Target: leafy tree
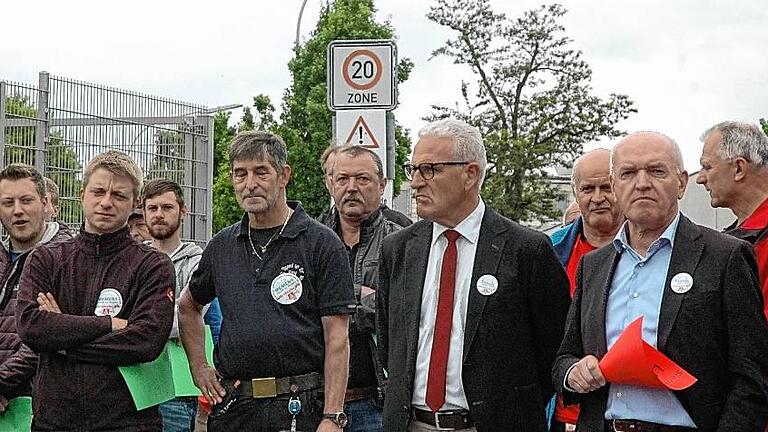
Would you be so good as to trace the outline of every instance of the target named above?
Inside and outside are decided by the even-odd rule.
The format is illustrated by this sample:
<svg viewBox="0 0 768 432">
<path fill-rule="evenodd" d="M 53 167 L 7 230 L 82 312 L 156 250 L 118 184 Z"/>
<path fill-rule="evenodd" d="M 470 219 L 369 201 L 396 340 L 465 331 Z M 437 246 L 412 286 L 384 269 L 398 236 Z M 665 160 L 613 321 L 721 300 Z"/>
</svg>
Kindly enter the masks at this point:
<svg viewBox="0 0 768 432">
<path fill-rule="evenodd" d="M 760 121 L 759 121 L 762 128 L 765 133 L 768 134 L 768 121 L 767 121 L 763 118 L 761 118 Z"/>
<path fill-rule="evenodd" d="M 65 141 L 61 133 L 55 130 L 50 130 L 47 147 L 46 175 L 58 185 L 60 190 L 60 214 L 59 218 L 69 223 L 79 223 L 83 219 L 79 196 L 81 181 L 82 166 L 75 151 L 69 143 Z M 6 137 L 3 166 L 12 163 L 24 163 L 35 166 L 36 158 L 36 126 L 5 126 Z M 6 98 L 6 119 L 37 119 L 37 111 L 27 96 L 13 95 Z"/>
<path fill-rule="evenodd" d="M 300 200 L 307 212 L 316 215 L 327 209 L 328 203 L 319 157 L 332 140 L 332 114 L 326 106 L 326 55 L 328 43 L 338 39 L 389 39 L 394 37 L 394 30 L 390 22 L 379 23 L 374 20 L 374 6 L 372 0 L 337 0 L 326 5 L 321 12 L 317 25 L 310 39 L 295 48 L 295 57 L 287 64 L 293 77 L 292 85 L 284 93 L 281 123 L 275 130 L 286 140 L 289 152 L 289 160 L 294 174 L 288 188 L 288 198 Z M 410 140 L 407 132 L 399 128 L 398 156 L 394 191 L 399 193 L 399 186 L 403 177 L 402 166 L 410 151 Z M 396 82 L 406 81 L 413 65 L 408 58 L 400 60 L 397 66 Z"/>
<path fill-rule="evenodd" d="M 626 95 L 611 94 L 605 99 L 596 96 L 590 85 L 592 71 L 580 52 L 572 48 L 572 40 L 566 36 L 561 20 L 566 11 L 562 6 L 555 4 L 527 11 L 519 18 L 512 19 L 492 11 L 488 0 L 437 0 L 426 17 L 454 31 L 455 37 L 433 52 L 433 56 L 444 55 L 453 59 L 455 64 L 469 66 L 475 76 L 475 84 L 463 82 L 461 88 L 463 108 L 433 106 L 432 120 L 451 116 L 466 121 L 479 128 L 484 138 L 489 162 L 483 195 L 489 204 L 512 219 L 526 221 L 558 218 L 560 213 L 554 206 L 561 194 L 548 180 L 550 168 L 557 165 L 568 166 L 582 151 L 584 144 L 605 137 L 616 137 L 622 133 L 615 128 L 616 123 L 634 113 L 633 103 Z"/>
</svg>

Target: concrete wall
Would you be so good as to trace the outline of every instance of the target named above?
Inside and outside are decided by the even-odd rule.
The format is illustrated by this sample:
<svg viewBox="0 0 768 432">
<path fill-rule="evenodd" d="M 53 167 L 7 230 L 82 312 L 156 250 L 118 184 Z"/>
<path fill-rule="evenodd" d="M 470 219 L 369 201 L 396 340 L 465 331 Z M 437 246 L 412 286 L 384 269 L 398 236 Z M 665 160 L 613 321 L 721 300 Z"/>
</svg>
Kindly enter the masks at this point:
<svg viewBox="0 0 768 432">
<path fill-rule="evenodd" d="M 709 194 L 702 185 L 696 184 L 695 180 L 697 172 L 690 174 L 688 184 L 685 195 L 680 202 L 680 208 L 681 212 L 694 222 L 714 229 L 720 231 L 731 224 L 736 218 L 734 214 L 727 208 L 711 208 Z"/>
</svg>

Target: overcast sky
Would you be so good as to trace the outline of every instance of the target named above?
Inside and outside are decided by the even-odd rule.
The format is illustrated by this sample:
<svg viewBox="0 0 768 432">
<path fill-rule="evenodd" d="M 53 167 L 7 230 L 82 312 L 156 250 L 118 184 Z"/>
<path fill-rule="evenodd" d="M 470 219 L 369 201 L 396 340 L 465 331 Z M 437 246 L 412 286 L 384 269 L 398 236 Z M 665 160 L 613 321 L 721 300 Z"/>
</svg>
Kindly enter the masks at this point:
<svg viewBox="0 0 768 432">
<path fill-rule="evenodd" d="M 0 79 L 36 83 L 38 71 L 45 70 L 57 75 L 214 106 L 235 103 L 250 104 L 252 95 L 267 93 L 278 106 L 284 90 L 291 83 L 286 61 L 290 60 L 301 0 L 263 1 L 150 1 L 114 2 L 41 0 L 33 2 L 5 1 L 0 8 L 2 19 L 0 26 Z M 657 130 L 675 138 L 682 148 L 688 170 L 696 171 L 701 145 L 698 138 L 705 128 L 724 119 L 755 121 L 768 115 L 768 50 L 768 9 L 762 1 L 650 0 L 639 2 L 597 0 L 562 1 L 569 10 L 564 22 L 567 32 L 593 69 L 593 87 L 600 96 L 613 92 L 629 94 L 639 112 L 619 125 L 624 131 Z M 425 18 L 431 0 L 378 0 L 379 18 L 391 20 L 397 32 L 399 56 L 412 58 L 416 66 L 410 78 L 400 89 L 400 103 L 395 115 L 415 136 L 432 104 L 451 104 L 458 99 L 460 79 L 473 80 L 472 73 L 443 58 L 428 60 L 431 52 L 452 34 Z M 513 17 L 546 1 L 495 0 L 495 8 Z M 303 39 L 315 26 L 322 1 L 309 0 L 301 26 Z"/>
</svg>

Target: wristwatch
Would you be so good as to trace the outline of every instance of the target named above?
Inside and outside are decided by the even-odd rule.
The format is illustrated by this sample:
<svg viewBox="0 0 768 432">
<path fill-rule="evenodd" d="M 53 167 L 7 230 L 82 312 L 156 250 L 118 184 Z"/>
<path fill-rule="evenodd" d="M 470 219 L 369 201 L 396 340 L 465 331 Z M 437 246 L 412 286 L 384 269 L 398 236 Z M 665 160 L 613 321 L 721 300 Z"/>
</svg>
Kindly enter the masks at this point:
<svg viewBox="0 0 768 432">
<path fill-rule="evenodd" d="M 325 413 L 321 416 L 323 420 L 327 419 L 332 421 L 338 427 L 343 429 L 348 424 L 348 419 L 347 415 L 343 412 L 337 412 L 333 413 Z"/>
</svg>

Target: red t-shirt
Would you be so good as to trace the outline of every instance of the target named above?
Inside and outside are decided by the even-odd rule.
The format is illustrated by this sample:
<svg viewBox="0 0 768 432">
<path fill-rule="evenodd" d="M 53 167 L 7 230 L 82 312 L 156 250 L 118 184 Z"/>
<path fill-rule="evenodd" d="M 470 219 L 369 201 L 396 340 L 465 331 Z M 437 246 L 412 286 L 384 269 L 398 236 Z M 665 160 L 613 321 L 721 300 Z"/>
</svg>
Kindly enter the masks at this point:
<svg viewBox="0 0 768 432">
<path fill-rule="evenodd" d="M 587 253 L 597 248 L 587 242 L 583 235 L 579 235 L 576 240 L 566 267 L 566 271 L 570 284 L 570 294 L 573 298 L 576 286 L 576 274 L 580 258 Z M 555 419 L 562 423 L 576 424 L 579 416 L 579 405 L 564 406 L 561 397 L 558 396 L 556 404 L 555 415 Z"/>
</svg>

